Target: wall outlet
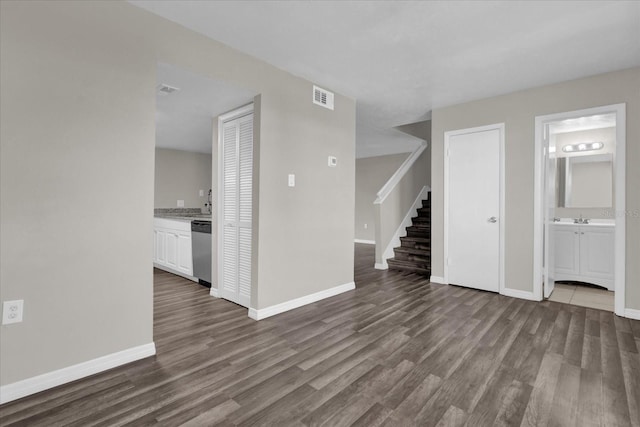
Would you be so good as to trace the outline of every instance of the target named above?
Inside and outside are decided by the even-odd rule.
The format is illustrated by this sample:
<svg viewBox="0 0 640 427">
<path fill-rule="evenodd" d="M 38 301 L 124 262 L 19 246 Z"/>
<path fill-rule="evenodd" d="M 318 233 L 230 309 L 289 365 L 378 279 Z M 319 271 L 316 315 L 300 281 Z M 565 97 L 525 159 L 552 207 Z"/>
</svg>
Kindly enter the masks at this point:
<svg viewBox="0 0 640 427">
<path fill-rule="evenodd" d="M 204 196 L 204 190 L 200 189 L 202 190 L 199 190 L 199 196 L 202 197 Z"/>
<path fill-rule="evenodd" d="M 177 207 L 180 208 L 184 207 L 184 200 L 177 200 Z"/>
<path fill-rule="evenodd" d="M 368 228 L 368 224 L 366 222 L 364 225 L 364 229 L 367 229 Z"/>
<path fill-rule="evenodd" d="M 14 300 L 12 301 L 4 301 L 3 306 L 2 323 L 3 325 L 22 322 L 23 318 L 23 310 L 24 300 Z"/>
<path fill-rule="evenodd" d="M 291 187 L 295 187 L 295 174 L 289 174 L 288 177 L 288 186 Z"/>
</svg>

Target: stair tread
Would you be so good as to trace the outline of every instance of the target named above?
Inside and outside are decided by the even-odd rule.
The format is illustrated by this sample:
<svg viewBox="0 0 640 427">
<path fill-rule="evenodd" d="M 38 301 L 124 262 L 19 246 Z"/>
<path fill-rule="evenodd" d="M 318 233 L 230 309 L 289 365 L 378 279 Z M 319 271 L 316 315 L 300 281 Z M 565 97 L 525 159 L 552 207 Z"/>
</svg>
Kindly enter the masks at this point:
<svg viewBox="0 0 640 427">
<path fill-rule="evenodd" d="M 389 267 L 393 269 L 404 270 L 424 274 L 430 275 L 431 269 L 430 271 L 430 266 L 417 265 L 414 263 L 398 260 L 392 258 L 392 259 L 387 260 Z"/>
<path fill-rule="evenodd" d="M 422 237 L 406 236 L 402 236 L 404 237 L 400 237 L 401 242 L 403 240 L 415 242 L 426 243 L 430 243 L 431 240 L 430 237 Z"/>
<path fill-rule="evenodd" d="M 429 256 L 430 258 L 431 253 L 430 249 L 413 248 L 400 246 L 393 249 L 395 251 L 408 254 L 422 256 Z"/>
</svg>

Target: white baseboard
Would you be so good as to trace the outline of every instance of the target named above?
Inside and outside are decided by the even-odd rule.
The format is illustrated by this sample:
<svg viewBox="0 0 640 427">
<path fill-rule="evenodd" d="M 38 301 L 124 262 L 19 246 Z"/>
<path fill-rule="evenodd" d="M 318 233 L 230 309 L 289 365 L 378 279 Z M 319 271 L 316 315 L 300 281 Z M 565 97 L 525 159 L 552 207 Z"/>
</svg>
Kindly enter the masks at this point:
<svg viewBox="0 0 640 427">
<path fill-rule="evenodd" d="M 354 238 L 354 242 L 357 243 L 366 244 L 375 245 L 375 240 L 356 239 L 355 239 Z"/>
<path fill-rule="evenodd" d="M 430 190 L 430 186 L 424 186 L 420 192 L 401 223 L 398 227 L 383 253 L 382 258 L 386 265 L 386 260 L 394 257 L 394 253 L 393 249 L 401 245 L 400 237 L 406 235 L 406 228 L 412 225 L 412 217 L 417 216 L 417 210 L 422 207 L 422 200 L 426 199 Z"/>
<path fill-rule="evenodd" d="M 430 282 L 440 284 L 447 284 L 444 278 L 444 277 L 435 276 L 431 275 L 430 278 Z"/>
<path fill-rule="evenodd" d="M 374 268 L 380 270 L 387 270 L 388 268 L 388 264 L 386 261 L 386 259 L 384 259 L 382 263 L 375 263 Z"/>
<path fill-rule="evenodd" d="M 540 299 L 535 297 L 533 291 L 525 291 L 512 289 L 508 288 L 504 288 L 500 293 L 502 295 L 516 298 L 534 301 L 540 301 Z"/>
<path fill-rule="evenodd" d="M 624 311 L 624 317 L 637 320 L 640 320 L 640 310 L 626 308 Z"/>
<path fill-rule="evenodd" d="M 219 295 L 218 288 L 213 286 L 210 289 L 210 295 L 216 298 L 219 298 Z"/>
<path fill-rule="evenodd" d="M 175 270 L 169 268 L 158 264 L 154 262 L 153 265 L 156 268 L 172 274 L 174 274 L 189 280 L 196 282 L 198 282 L 198 278 L 191 276 L 185 274 Z"/>
<path fill-rule="evenodd" d="M 152 342 L 147 344 L 131 348 L 57 370 L 40 375 L 0 387 L 0 405 L 38 392 L 39 392 L 73 381 L 141 359 L 152 356 L 156 354 L 155 344 Z"/>
<path fill-rule="evenodd" d="M 249 308 L 248 316 L 255 320 L 260 320 L 309 304 L 355 289 L 355 282 L 350 282 L 345 284 L 341 285 L 308 295 L 268 307 L 260 309 Z"/>
</svg>

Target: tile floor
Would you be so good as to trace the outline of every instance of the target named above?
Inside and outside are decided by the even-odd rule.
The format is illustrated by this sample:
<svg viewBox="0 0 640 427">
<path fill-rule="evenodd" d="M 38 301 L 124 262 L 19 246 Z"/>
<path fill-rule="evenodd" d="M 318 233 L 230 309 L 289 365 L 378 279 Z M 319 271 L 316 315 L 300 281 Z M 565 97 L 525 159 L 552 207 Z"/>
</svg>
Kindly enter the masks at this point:
<svg viewBox="0 0 640 427">
<path fill-rule="evenodd" d="M 567 283 L 556 283 L 554 290 L 548 300 L 553 301 L 591 308 L 599 309 L 614 312 L 614 292 L 569 282 Z"/>
</svg>

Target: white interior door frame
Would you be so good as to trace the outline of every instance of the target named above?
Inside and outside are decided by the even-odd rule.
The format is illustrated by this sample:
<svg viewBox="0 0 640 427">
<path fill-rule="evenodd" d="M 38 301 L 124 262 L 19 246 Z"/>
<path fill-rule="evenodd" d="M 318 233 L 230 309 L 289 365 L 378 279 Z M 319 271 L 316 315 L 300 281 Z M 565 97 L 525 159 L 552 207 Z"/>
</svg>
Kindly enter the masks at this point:
<svg viewBox="0 0 640 427">
<path fill-rule="evenodd" d="M 616 315 L 625 316 L 625 273 L 626 253 L 625 246 L 626 216 L 626 104 L 622 103 L 554 114 L 539 116 L 535 117 L 534 210 L 534 225 L 533 284 L 534 296 L 542 301 L 543 295 L 543 285 L 544 233 L 544 215 L 545 207 L 543 166 L 549 149 L 545 145 L 544 133 L 546 125 L 551 122 L 593 115 L 616 113 L 616 143 L 614 159 L 614 182 L 615 206 L 613 207 L 615 220 L 615 280 L 614 310 Z"/>
<path fill-rule="evenodd" d="M 223 246 L 224 224 L 224 218 L 222 210 L 224 205 L 224 193 L 220 187 L 224 180 L 224 159 L 223 155 L 224 129 L 224 123 L 235 120 L 253 113 L 255 104 L 251 103 L 243 106 L 222 115 L 218 116 L 218 142 L 217 146 L 218 154 L 218 177 L 217 206 L 216 210 L 217 214 L 217 263 L 218 267 L 217 282 L 218 280 L 216 295 L 213 294 L 213 286 L 211 291 L 211 295 L 219 297 L 221 294 L 221 288 L 223 285 L 223 257 L 224 253 Z"/>
<path fill-rule="evenodd" d="M 499 123 L 477 127 L 444 132 L 444 148 L 445 152 L 444 171 L 444 271 L 444 280 L 445 284 L 449 284 L 449 267 L 447 261 L 449 257 L 449 185 L 449 156 L 447 155 L 451 137 L 459 135 L 494 130 L 498 130 L 500 134 L 499 149 L 499 184 L 500 182 L 499 194 L 499 294 L 505 294 L 505 218 L 505 159 L 504 155 L 505 149 L 505 123 Z"/>
</svg>

